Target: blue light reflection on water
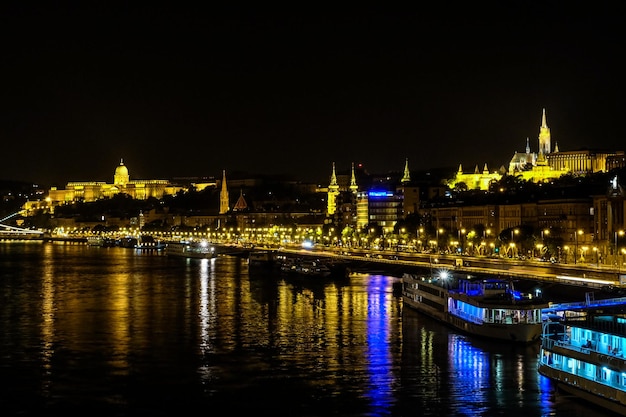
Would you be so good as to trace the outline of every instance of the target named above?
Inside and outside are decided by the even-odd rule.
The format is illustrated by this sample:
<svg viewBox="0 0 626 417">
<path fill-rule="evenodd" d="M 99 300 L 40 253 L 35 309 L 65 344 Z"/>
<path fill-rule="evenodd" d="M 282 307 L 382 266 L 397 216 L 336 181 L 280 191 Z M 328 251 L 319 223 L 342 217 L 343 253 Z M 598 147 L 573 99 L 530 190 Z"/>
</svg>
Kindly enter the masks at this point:
<svg viewBox="0 0 626 417">
<path fill-rule="evenodd" d="M 563 395 L 556 395 L 552 384 L 536 372 L 536 351 L 485 342 L 458 333 L 418 313 L 407 310 L 391 290 L 396 277 L 352 274 L 348 282 L 319 284 L 271 277 L 250 278 L 240 259 L 220 258 L 208 261 L 172 259 L 165 257 L 134 254 L 121 248 L 66 247 L 40 244 L 0 246 L 0 375 L 5 390 L 0 394 L 0 410 L 6 415 L 64 415 L 63 411 L 102 411 L 108 415 L 173 415 L 192 404 L 209 410 L 219 405 L 257 415 L 413 416 L 476 415 L 597 417 L 606 414 Z"/>
<path fill-rule="evenodd" d="M 473 412 L 480 412 L 486 403 L 485 392 L 492 389 L 490 375 L 490 363 L 485 353 L 468 343 L 466 339 L 461 337 L 457 334 L 451 333 L 449 339 L 448 355 L 451 368 L 450 374 L 454 379 L 456 387 L 456 392 L 462 396 L 466 402 L 467 406 L 467 410 L 473 409 Z"/>
<path fill-rule="evenodd" d="M 392 286 L 389 277 L 377 275 L 371 275 L 368 281 L 368 311 L 367 318 L 368 322 L 367 349 L 367 357 L 370 375 L 370 390 L 368 394 L 371 400 L 372 415 L 386 415 L 394 401 L 393 394 L 395 377 L 393 371 L 392 359 L 389 346 L 390 340 L 389 303 L 392 293 Z"/>
</svg>

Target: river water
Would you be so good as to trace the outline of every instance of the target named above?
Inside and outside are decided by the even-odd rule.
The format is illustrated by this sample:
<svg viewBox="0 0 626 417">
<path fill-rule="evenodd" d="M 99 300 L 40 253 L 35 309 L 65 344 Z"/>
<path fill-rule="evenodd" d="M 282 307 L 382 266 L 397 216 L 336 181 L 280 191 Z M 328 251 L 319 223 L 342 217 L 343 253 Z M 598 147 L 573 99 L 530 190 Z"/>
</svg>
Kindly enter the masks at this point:
<svg viewBox="0 0 626 417">
<path fill-rule="evenodd" d="M 537 347 L 517 347 L 467 337 L 404 307 L 391 286 L 400 278 L 381 275 L 353 274 L 343 282 L 321 282 L 248 272 L 247 260 L 223 255 L 211 260 L 170 258 L 159 252 L 139 252 L 125 248 L 104 248 L 78 244 L 27 242 L 0 242 L 0 410 L 1 416 L 48 416 L 96 414 L 106 416 L 168 416 L 185 414 L 303 416 L 603 416 L 604 412 L 555 390 L 551 382 L 537 373 Z"/>
</svg>

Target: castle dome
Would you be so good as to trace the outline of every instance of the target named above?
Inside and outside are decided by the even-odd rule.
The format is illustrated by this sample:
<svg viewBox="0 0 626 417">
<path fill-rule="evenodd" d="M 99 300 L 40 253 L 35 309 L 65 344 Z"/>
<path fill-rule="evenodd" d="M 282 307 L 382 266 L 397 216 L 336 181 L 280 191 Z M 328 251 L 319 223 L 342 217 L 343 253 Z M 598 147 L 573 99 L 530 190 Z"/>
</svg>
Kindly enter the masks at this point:
<svg viewBox="0 0 626 417">
<path fill-rule="evenodd" d="M 127 167 L 121 162 L 119 166 L 117 167 L 116 168 L 114 176 L 128 176 L 129 174 Z"/>
<path fill-rule="evenodd" d="M 121 160 L 120 165 L 116 167 L 114 175 L 114 184 L 117 185 L 124 186 L 129 183 L 129 172 L 126 166 L 124 165 L 123 160 Z"/>
</svg>

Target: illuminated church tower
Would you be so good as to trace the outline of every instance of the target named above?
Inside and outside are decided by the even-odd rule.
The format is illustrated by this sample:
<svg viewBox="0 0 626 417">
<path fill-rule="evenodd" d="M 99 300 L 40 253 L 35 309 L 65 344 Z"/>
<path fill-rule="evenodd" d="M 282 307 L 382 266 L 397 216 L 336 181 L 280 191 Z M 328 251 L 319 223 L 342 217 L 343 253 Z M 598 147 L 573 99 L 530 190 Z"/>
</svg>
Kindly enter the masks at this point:
<svg viewBox="0 0 626 417">
<path fill-rule="evenodd" d="M 219 212 L 220 214 L 224 214 L 228 212 L 229 210 L 229 194 L 227 188 L 225 172 L 225 170 L 223 170 L 223 177 L 221 186 L 220 197 L 220 208 Z"/>
<path fill-rule="evenodd" d="M 539 138 L 539 148 L 537 160 L 537 165 L 547 165 L 546 155 L 551 154 L 551 139 L 550 130 L 547 125 L 545 107 L 542 113 L 542 120 L 538 140 Z"/>
<path fill-rule="evenodd" d="M 408 183 L 411 181 L 410 177 L 410 173 L 408 161 L 408 158 L 406 158 L 406 160 L 403 177 L 402 176 L 401 183 L 403 184 Z"/>
<path fill-rule="evenodd" d="M 333 162 L 331 178 L 330 183 L 328 187 L 328 202 L 327 209 L 328 215 L 333 215 L 336 211 L 336 200 L 339 193 L 339 186 L 337 182 L 336 174 L 335 169 L 335 163 Z"/>
<path fill-rule="evenodd" d="M 351 176 L 351 182 L 349 187 L 351 192 L 354 194 L 356 194 L 358 190 L 358 186 L 356 182 L 356 178 L 354 168 L 354 163 L 352 163 Z"/>
</svg>

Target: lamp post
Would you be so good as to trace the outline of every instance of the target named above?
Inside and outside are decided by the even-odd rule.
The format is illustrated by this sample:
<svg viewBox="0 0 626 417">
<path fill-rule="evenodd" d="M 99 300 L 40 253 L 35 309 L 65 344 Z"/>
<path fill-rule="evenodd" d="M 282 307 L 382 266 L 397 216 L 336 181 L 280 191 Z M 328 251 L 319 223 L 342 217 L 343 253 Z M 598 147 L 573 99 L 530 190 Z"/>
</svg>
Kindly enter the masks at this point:
<svg viewBox="0 0 626 417">
<path fill-rule="evenodd" d="M 583 231 L 579 229 L 575 233 L 575 245 L 574 260 L 574 264 L 578 263 L 577 262 L 578 252 L 578 235 L 582 235 L 583 233 Z"/>
<path fill-rule="evenodd" d="M 546 253 L 548 248 L 547 247 L 545 243 L 545 236 L 550 234 L 550 230 L 546 228 L 541 230 L 541 246 L 539 256 L 541 258 L 543 258 L 543 254 Z"/>
<path fill-rule="evenodd" d="M 619 264 L 618 259 L 618 235 L 621 236 L 625 235 L 623 230 L 619 230 L 614 232 L 615 246 L 614 257 L 615 255 L 615 263 L 618 264 Z"/>
<path fill-rule="evenodd" d="M 436 240 L 437 252 L 439 252 L 439 234 L 442 233 L 443 233 L 443 229 L 439 228 L 437 228 L 436 233 Z"/>
<path fill-rule="evenodd" d="M 421 252 L 421 237 L 423 232 L 423 228 L 420 227 L 416 229 L 416 251 Z M 419 248 L 418 250 L 418 246 L 419 244 Z"/>
<path fill-rule="evenodd" d="M 463 244 L 462 235 L 464 235 L 466 231 L 464 228 L 458 230 L 458 234 L 459 246 L 461 253 L 463 253 Z"/>
<path fill-rule="evenodd" d="M 511 249 L 511 256 L 513 259 L 514 253 L 514 249 L 516 245 L 515 246 L 514 235 L 520 234 L 518 229 L 511 229 L 511 238 L 510 245 L 509 245 Z"/>
<path fill-rule="evenodd" d="M 490 248 L 494 248 L 492 247 L 496 245 L 494 245 L 490 244 L 489 239 L 489 237 L 491 233 L 491 229 L 485 229 L 483 233 L 483 237 L 486 247 L 488 244 Z M 494 252 L 493 251 L 492 249 L 490 255 Z"/>
</svg>

